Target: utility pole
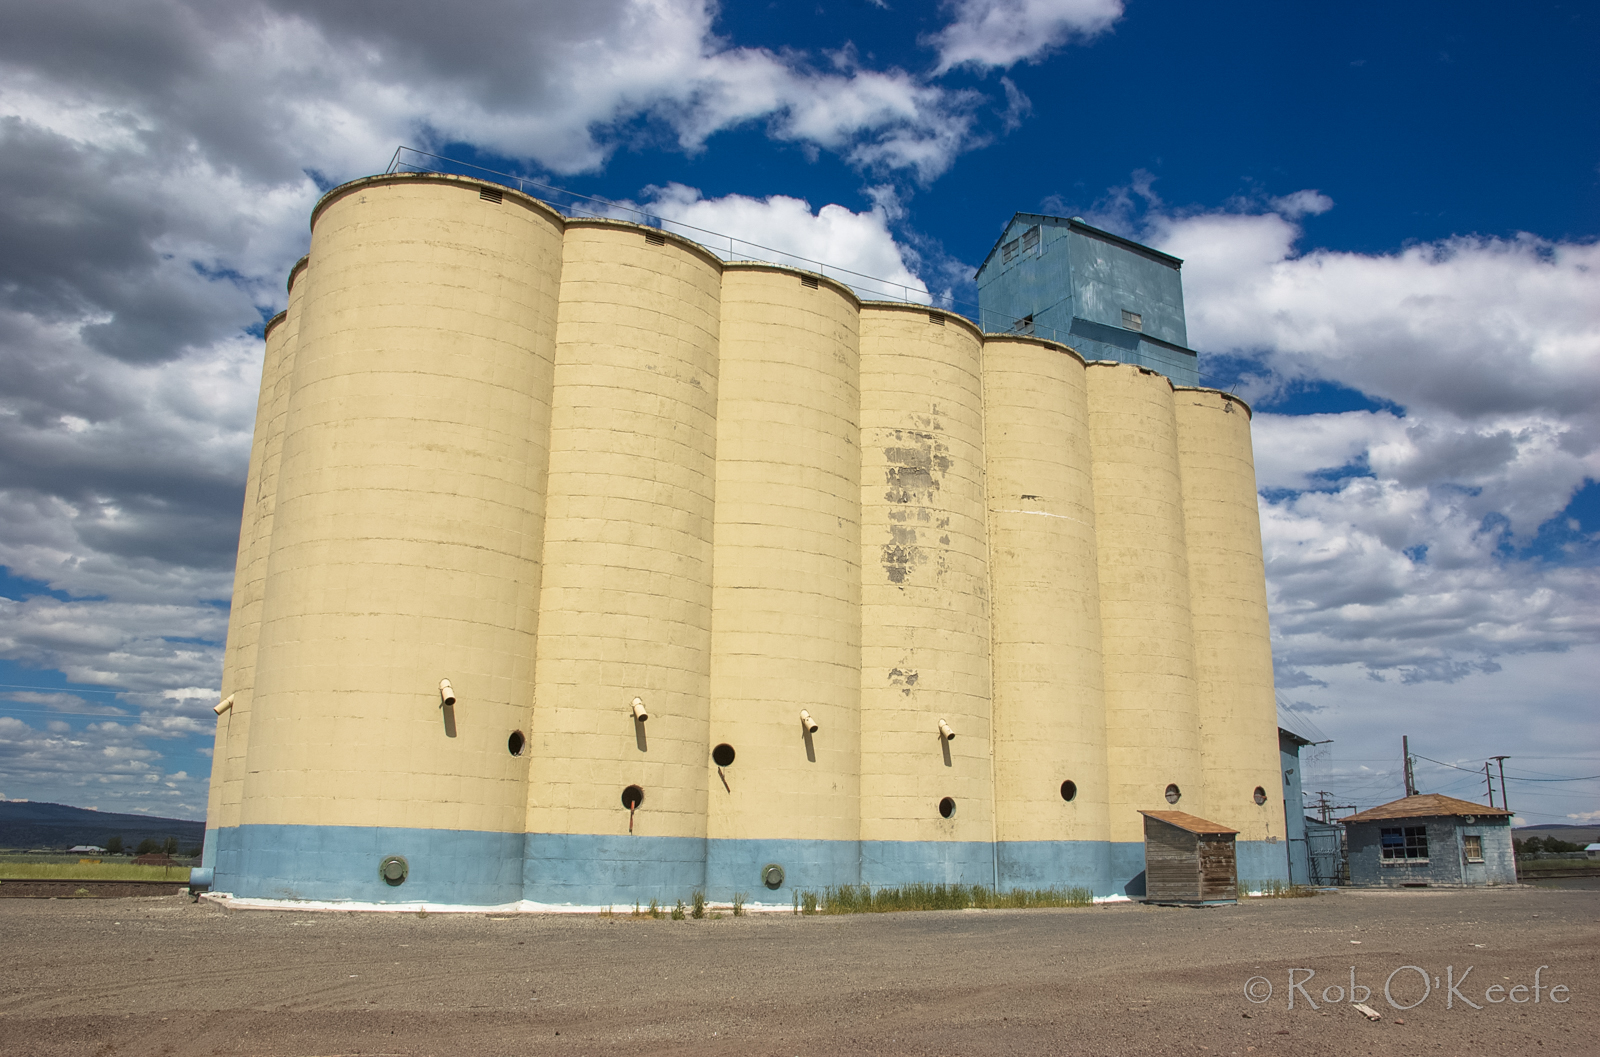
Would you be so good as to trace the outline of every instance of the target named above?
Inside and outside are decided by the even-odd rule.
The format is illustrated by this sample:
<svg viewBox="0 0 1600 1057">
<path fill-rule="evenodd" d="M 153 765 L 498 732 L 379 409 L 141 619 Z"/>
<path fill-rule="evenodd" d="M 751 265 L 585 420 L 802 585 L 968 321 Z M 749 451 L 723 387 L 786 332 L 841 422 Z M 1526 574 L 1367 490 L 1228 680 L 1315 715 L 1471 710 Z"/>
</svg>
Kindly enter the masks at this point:
<svg viewBox="0 0 1600 1057">
<path fill-rule="evenodd" d="M 1490 771 L 1490 765 L 1487 761 L 1484 766 L 1485 777 L 1488 791 L 1488 806 L 1494 808 L 1494 791 L 1493 780 Z"/>
<path fill-rule="evenodd" d="M 1409 741 L 1408 736 L 1403 736 L 1402 740 L 1404 761 L 1404 771 L 1405 795 L 1408 797 L 1417 795 L 1414 779 L 1412 763 L 1412 758 L 1409 752 Z"/>
<path fill-rule="evenodd" d="M 1509 807 L 1507 793 L 1507 788 L 1504 773 L 1504 760 L 1511 757 L 1506 755 L 1492 756 L 1491 759 L 1498 762 L 1500 777 L 1501 801 L 1501 808 L 1509 811 Z"/>
</svg>

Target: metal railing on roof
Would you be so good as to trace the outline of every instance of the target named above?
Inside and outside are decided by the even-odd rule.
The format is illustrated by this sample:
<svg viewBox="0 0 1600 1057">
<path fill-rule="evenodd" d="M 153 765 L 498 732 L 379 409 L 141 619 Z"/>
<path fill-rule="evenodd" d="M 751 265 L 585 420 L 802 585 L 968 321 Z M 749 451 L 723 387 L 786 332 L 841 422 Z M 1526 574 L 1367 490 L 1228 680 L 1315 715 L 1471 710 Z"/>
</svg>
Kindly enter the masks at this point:
<svg viewBox="0 0 1600 1057">
<path fill-rule="evenodd" d="M 503 185 L 540 199 L 565 216 L 625 220 L 689 238 L 723 260 L 770 263 L 812 271 L 845 284 L 866 300 L 890 300 L 923 305 L 976 319 L 976 307 L 897 282 L 666 217 L 597 196 L 585 195 L 529 178 L 403 146 L 398 148 L 385 174 L 412 172 L 465 176 Z"/>
<path fill-rule="evenodd" d="M 1040 338 L 1071 346 L 1071 333 L 1035 323 L 1033 317 L 1014 318 L 981 312 L 978 305 L 858 271 L 666 217 L 597 196 L 583 194 L 527 177 L 493 169 L 400 145 L 384 173 L 423 173 L 464 176 L 502 185 L 539 199 L 565 216 L 625 220 L 680 235 L 699 244 L 724 261 L 754 261 L 809 270 L 844 284 L 865 300 L 886 300 L 922 305 L 967 318 L 982 330 L 988 325 L 998 332 Z"/>
</svg>

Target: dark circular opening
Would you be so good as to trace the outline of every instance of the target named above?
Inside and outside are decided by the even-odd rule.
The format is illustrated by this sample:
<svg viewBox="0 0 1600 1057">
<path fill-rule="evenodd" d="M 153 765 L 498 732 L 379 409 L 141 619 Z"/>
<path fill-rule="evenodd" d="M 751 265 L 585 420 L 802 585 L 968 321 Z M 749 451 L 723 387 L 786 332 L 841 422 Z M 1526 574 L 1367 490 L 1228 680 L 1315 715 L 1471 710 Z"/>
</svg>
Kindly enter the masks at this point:
<svg viewBox="0 0 1600 1057">
<path fill-rule="evenodd" d="M 1258 806 L 1266 804 L 1267 796 L 1265 789 L 1261 786 L 1257 786 L 1253 793 L 1253 800 Z"/>
<path fill-rule="evenodd" d="M 1076 783 L 1070 780 L 1066 780 L 1061 784 L 1060 793 L 1063 800 L 1070 802 L 1074 800 L 1077 794 L 1077 788 Z"/>
<path fill-rule="evenodd" d="M 509 753 L 513 756 L 521 756 L 524 750 L 526 743 L 525 736 L 519 731 L 513 731 L 508 738 L 507 746 Z"/>
<path fill-rule="evenodd" d="M 408 875 L 408 862 L 401 856 L 390 856 L 383 859 L 380 863 L 380 876 L 385 883 L 392 887 L 397 887 L 404 883 Z"/>
<path fill-rule="evenodd" d="M 712 754 L 714 763 L 721 768 L 733 764 L 736 754 L 734 749 L 730 744 L 722 743 L 714 747 Z"/>
<path fill-rule="evenodd" d="M 952 817 L 956 811 L 956 803 L 954 799 L 950 797 L 945 797 L 940 800 L 938 807 L 941 817 L 948 819 Z"/>
<path fill-rule="evenodd" d="M 642 804 L 644 797 L 644 792 L 639 785 L 629 785 L 622 792 L 621 800 L 624 807 L 633 810 Z"/>
<path fill-rule="evenodd" d="M 770 863 L 761 868 L 761 881 L 769 889 L 776 890 L 782 886 L 785 879 L 785 872 L 781 865 Z"/>
<path fill-rule="evenodd" d="M 1181 791 L 1178 785 L 1174 783 L 1167 786 L 1165 792 L 1165 799 L 1170 804 L 1176 804 L 1181 798 Z"/>
</svg>

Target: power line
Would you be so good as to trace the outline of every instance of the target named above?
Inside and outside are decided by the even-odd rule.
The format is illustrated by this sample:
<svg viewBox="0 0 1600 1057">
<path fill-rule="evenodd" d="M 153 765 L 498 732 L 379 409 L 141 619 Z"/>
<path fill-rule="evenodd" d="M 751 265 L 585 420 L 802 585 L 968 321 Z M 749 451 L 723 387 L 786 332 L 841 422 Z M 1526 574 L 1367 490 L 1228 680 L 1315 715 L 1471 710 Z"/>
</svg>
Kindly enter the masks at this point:
<svg viewBox="0 0 1600 1057">
<path fill-rule="evenodd" d="M 1579 777 L 1527 778 L 1508 774 L 1507 779 L 1528 782 L 1564 782 L 1600 780 L 1600 775 Z M 1480 773 L 1474 768 L 1466 768 L 1425 757 L 1418 754 L 1412 754 L 1417 758 L 1442 766 L 1467 772 L 1476 776 Z"/>
</svg>

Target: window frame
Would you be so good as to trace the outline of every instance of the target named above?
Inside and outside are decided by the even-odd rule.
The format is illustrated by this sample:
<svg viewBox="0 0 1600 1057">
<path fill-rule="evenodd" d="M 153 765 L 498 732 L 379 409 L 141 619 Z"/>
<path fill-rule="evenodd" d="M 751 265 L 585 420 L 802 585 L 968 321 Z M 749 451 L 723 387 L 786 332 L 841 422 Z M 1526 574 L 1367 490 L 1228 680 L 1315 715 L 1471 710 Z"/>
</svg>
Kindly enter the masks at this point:
<svg viewBox="0 0 1600 1057">
<path fill-rule="evenodd" d="M 1483 851 L 1482 834 L 1463 834 L 1462 837 L 1464 857 L 1468 863 L 1481 863 L 1485 862 Z M 1476 855 L 1473 849 L 1476 845 Z"/>
<path fill-rule="evenodd" d="M 1402 865 L 1425 864 L 1429 862 L 1427 826 L 1411 826 L 1379 827 L 1381 862 L 1386 865 Z"/>
</svg>

